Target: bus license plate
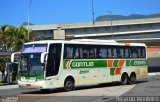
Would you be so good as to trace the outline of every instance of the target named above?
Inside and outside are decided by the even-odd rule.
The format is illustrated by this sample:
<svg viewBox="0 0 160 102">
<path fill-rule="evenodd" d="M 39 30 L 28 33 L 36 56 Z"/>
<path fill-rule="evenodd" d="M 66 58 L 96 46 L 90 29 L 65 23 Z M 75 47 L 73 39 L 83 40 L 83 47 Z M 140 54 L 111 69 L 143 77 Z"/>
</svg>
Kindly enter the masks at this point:
<svg viewBox="0 0 160 102">
<path fill-rule="evenodd" d="M 25 77 L 21 77 L 21 81 L 25 81 Z"/>
</svg>

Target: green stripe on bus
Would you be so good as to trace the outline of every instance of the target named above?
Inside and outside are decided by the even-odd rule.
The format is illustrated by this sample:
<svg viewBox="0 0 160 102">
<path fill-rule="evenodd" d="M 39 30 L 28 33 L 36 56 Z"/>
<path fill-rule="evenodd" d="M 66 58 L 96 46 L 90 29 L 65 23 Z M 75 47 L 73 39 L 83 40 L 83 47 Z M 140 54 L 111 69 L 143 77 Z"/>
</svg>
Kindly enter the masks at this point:
<svg viewBox="0 0 160 102">
<path fill-rule="evenodd" d="M 110 68 L 110 75 L 114 75 L 115 73 L 115 69 L 117 68 Z"/>
<path fill-rule="evenodd" d="M 26 81 L 27 80 L 38 79 L 43 79 L 45 77 L 43 75 L 39 75 L 39 76 L 32 77 L 28 76 L 25 76 Z M 18 79 L 21 79 L 21 77 L 22 76 L 18 75 Z"/>
<path fill-rule="evenodd" d="M 113 67 L 118 67 L 118 64 L 119 60 L 114 60 L 113 65 Z"/>
<path fill-rule="evenodd" d="M 146 66 L 148 64 L 147 61 L 148 60 L 126 60 L 126 66 Z"/>
<path fill-rule="evenodd" d="M 84 68 L 107 68 L 108 66 L 108 60 L 77 60 L 71 59 L 73 60 L 64 60 L 64 64 L 63 65 L 64 69 L 69 69 Z M 147 60 L 125 60 L 124 64 L 122 64 L 124 65 L 119 67 L 122 67 L 127 67 L 132 66 L 132 67 L 136 66 L 134 67 L 139 66 L 147 66 Z M 121 60 L 113 60 L 113 67 L 115 68 L 120 66 L 119 65 L 119 61 Z"/>
<path fill-rule="evenodd" d="M 45 77 L 42 75 L 38 76 L 35 77 L 38 79 L 43 79 Z"/>
</svg>

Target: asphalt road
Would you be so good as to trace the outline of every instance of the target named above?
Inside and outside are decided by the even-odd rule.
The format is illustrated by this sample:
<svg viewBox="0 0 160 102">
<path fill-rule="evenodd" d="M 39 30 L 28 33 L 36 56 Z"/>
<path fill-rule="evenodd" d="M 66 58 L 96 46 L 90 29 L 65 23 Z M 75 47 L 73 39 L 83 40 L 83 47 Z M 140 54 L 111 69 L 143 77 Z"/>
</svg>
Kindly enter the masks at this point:
<svg viewBox="0 0 160 102">
<path fill-rule="evenodd" d="M 136 83 L 135 87 L 132 88 L 132 89 L 125 93 L 120 96 L 113 99 L 110 101 L 117 102 L 125 102 L 123 101 L 128 102 L 160 102 L 160 75 L 151 75 L 153 76 L 149 76 L 147 80 L 139 81 Z"/>
<path fill-rule="evenodd" d="M 103 85 L 85 86 L 76 88 L 76 90 L 69 92 L 64 92 L 64 90 L 62 89 L 58 89 L 50 90 L 49 93 L 45 94 L 40 91 L 41 90 L 33 89 L 20 89 L 22 88 L 12 89 L 0 90 L 0 96 L 2 96 L 2 101 L 4 100 L 8 100 L 12 99 L 15 100 L 18 98 L 18 102 L 53 102 L 54 99 L 57 102 L 98 102 L 101 100 L 108 100 L 116 96 L 123 94 L 134 87 L 136 85 L 129 85 L 111 84 L 105 84 Z"/>
<path fill-rule="evenodd" d="M 150 76 L 149 75 L 148 80 L 139 81 L 134 85 L 121 85 L 117 84 L 113 85 L 111 84 L 107 84 L 99 86 L 90 86 L 80 87 L 78 88 L 74 91 L 69 92 L 65 92 L 61 89 L 55 89 L 46 94 L 40 92 L 39 90 L 35 89 L 16 89 L 0 90 L 0 96 L 4 96 L 0 99 L 2 99 L 2 101 L 6 99 L 11 100 L 18 100 L 18 102 L 104 102 L 111 101 L 109 102 L 115 101 L 119 102 L 122 101 L 117 98 L 121 97 L 119 98 L 123 97 L 144 96 L 160 96 L 160 75 L 156 75 L 154 76 Z M 156 97 L 158 98 L 158 101 L 160 101 L 160 97 Z"/>
<path fill-rule="evenodd" d="M 148 81 L 142 81 L 137 83 L 135 87 L 126 93 L 121 96 L 160 96 L 160 75 L 155 75 L 157 76 L 150 76 L 148 77 Z"/>
<path fill-rule="evenodd" d="M 114 97 L 112 96 L 118 96 L 126 92 L 134 87 L 136 85 L 129 85 L 111 84 L 105 84 L 103 85 L 88 86 L 80 87 L 76 88 L 76 90 L 69 92 L 64 92 L 64 90 L 62 89 L 58 89 L 50 90 L 49 93 L 45 94 L 40 91 L 41 90 L 33 89 L 24 89 L 18 88 L 16 89 L 0 90 L 0 96 L 2 96 L 2 100 L 9 99 L 7 98 L 15 99 L 13 98 L 17 99 L 18 97 L 18 102 L 53 102 L 54 99 L 57 102 L 83 102 L 99 102 L 99 100 L 108 100 L 112 98 Z"/>
</svg>

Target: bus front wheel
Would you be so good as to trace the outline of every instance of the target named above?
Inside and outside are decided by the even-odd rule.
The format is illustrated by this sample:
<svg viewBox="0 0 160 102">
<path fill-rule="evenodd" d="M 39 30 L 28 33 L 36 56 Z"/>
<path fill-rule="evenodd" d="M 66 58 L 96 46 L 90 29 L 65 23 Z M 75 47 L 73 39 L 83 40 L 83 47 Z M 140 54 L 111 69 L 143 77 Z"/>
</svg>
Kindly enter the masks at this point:
<svg viewBox="0 0 160 102">
<path fill-rule="evenodd" d="M 71 78 L 67 78 L 64 83 L 64 90 L 67 91 L 72 91 L 74 88 L 74 80 Z"/>
<path fill-rule="evenodd" d="M 128 83 L 128 75 L 124 73 L 121 77 L 121 84 L 123 85 L 127 85 Z"/>
</svg>

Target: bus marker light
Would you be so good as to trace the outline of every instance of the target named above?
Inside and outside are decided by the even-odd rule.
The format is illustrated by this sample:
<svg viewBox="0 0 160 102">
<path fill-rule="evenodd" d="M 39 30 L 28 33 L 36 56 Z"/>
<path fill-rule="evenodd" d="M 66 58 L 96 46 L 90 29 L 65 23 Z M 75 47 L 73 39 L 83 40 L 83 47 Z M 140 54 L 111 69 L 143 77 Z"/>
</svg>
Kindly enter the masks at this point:
<svg viewBox="0 0 160 102">
<path fill-rule="evenodd" d="M 129 43 L 125 43 L 125 46 L 130 46 L 130 44 Z"/>
</svg>

